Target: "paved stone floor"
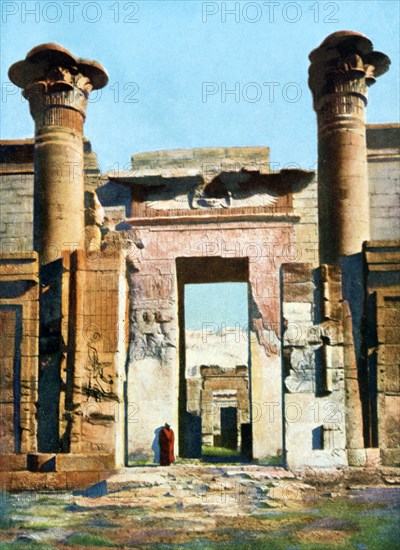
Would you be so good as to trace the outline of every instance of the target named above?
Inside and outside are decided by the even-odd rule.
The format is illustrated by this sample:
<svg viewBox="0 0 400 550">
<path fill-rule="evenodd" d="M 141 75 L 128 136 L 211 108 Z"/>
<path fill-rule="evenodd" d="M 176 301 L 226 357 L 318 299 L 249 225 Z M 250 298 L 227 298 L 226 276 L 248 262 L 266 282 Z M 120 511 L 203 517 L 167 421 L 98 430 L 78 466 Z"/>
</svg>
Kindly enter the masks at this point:
<svg viewBox="0 0 400 550">
<path fill-rule="evenodd" d="M 245 466 L 181 465 L 164 468 L 156 467 L 129 468 L 82 492 L 22 493 L 4 495 L 1 501 L 0 548 L 43 549 L 101 548 L 212 549 L 322 549 L 341 548 L 368 550 L 400 548 L 399 516 L 400 508 L 400 492 L 398 471 L 380 472 L 307 471 L 297 475 L 277 467 Z"/>
</svg>

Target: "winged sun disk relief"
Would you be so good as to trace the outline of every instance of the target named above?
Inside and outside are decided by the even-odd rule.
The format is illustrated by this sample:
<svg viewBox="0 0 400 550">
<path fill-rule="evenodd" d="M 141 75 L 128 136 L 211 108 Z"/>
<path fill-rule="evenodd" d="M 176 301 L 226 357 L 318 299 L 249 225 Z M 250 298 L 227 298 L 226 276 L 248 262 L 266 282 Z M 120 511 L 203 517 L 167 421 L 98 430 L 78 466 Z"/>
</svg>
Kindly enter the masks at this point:
<svg viewBox="0 0 400 550">
<path fill-rule="evenodd" d="M 146 207 L 149 209 L 166 211 L 171 210 L 206 209 L 225 209 L 234 207 L 237 208 L 261 206 L 270 207 L 277 203 L 278 198 L 264 192 L 254 194 L 250 196 L 244 196 L 239 192 L 234 192 L 227 190 L 224 196 L 214 197 L 206 194 L 204 188 L 198 188 L 188 194 L 183 194 L 169 199 L 156 201 L 152 200 L 146 201 Z"/>
</svg>

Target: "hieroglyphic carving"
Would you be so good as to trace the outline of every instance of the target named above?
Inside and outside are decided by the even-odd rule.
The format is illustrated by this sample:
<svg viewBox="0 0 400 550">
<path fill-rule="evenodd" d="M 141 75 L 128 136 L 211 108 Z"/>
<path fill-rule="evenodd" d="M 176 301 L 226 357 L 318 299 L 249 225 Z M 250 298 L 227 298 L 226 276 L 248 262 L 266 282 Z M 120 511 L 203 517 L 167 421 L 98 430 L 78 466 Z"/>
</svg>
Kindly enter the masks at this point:
<svg viewBox="0 0 400 550">
<path fill-rule="evenodd" d="M 135 327 L 135 345 L 133 348 L 132 353 L 135 359 L 141 359 L 147 356 L 152 356 L 161 359 L 165 348 L 170 347 L 176 347 L 167 325 L 172 321 L 172 316 L 166 316 L 159 311 L 154 312 L 146 310 L 142 312 L 138 312 Z"/>
<path fill-rule="evenodd" d="M 89 372 L 89 379 L 87 385 L 83 387 L 83 391 L 90 397 L 93 397 L 96 401 L 100 401 L 104 399 L 118 400 L 118 398 L 113 391 L 113 377 L 105 375 L 104 370 L 112 365 L 110 362 L 99 362 L 98 351 L 91 341 L 87 343 L 88 353 L 88 358 L 86 368 Z"/>
</svg>

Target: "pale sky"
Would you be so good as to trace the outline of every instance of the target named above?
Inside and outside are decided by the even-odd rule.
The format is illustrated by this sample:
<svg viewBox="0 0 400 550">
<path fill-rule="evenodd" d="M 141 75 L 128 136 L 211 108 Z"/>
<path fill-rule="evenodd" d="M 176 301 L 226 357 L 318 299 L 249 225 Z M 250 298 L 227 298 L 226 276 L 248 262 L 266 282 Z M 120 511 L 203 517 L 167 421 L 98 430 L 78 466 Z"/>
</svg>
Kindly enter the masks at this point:
<svg viewBox="0 0 400 550">
<path fill-rule="evenodd" d="M 208 330 L 210 334 L 215 333 L 225 327 L 236 327 L 240 325 L 239 330 L 246 330 L 249 316 L 248 311 L 248 287 L 247 283 L 214 283 L 210 284 L 191 284 L 185 285 L 185 324 L 187 329 L 203 329 Z"/>
<path fill-rule="evenodd" d="M 19 91 L 8 83 L 7 70 L 12 63 L 23 58 L 30 49 L 40 43 L 52 41 L 62 44 L 77 56 L 95 59 L 104 65 L 110 76 L 109 86 L 93 97 L 88 110 L 85 133 L 91 140 L 103 171 L 117 166 L 129 168 L 130 156 L 135 152 L 163 149 L 217 146 L 270 146 L 273 166 L 277 170 L 289 163 L 305 168 L 316 167 L 316 120 L 307 83 L 308 55 L 329 34 L 342 28 L 364 32 L 373 42 L 375 48 L 392 57 L 392 69 L 371 88 L 368 115 L 368 122 L 391 122 L 399 120 L 399 1 L 302 1 L 294 2 L 248 1 L 204 2 L 198 0 L 118 1 L 2 1 L 1 46 L 1 138 L 16 138 L 33 136 L 33 123 L 26 103 L 22 105 Z"/>
<path fill-rule="evenodd" d="M 59 42 L 77 56 L 98 60 L 109 72 L 110 82 L 101 93 L 93 94 L 88 110 L 84 134 L 90 138 L 103 172 L 112 169 L 129 169 L 131 155 L 136 152 L 164 149 L 220 146 L 270 146 L 272 169 L 293 166 L 315 169 L 317 158 L 316 119 L 307 82 L 310 51 L 332 32 L 345 29 L 361 32 L 371 39 L 376 50 L 386 53 L 392 60 L 392 68 L 370 89 L 367 122 L 394 122 L 399 120 L 399 4 L 398 0 L 382 1 L 243 1 L 205 2 L 199 0 L 93 1 L 1 1 L 1 108 L 0 136 L 4 139 L 32 137 L 33 125 L 27 103 L 21 100 L 20 91 L 8 82 L 7 70 L 11 64 L 23 58 L 32 47 L 44 42 Z M 201 288 L 192 299 L 197 308 L 191 319 L 187 311 L 188 326 L 195 329 L 209 315 L 229 324 L 247 314 L 246 307 L 229 311 L 229 303 L 239 303 L 244 297 L 238 285 L 235 297 L 224 300 L 222 287 L 212 294 L 209 288 L 206 303 Z M 213 312 L 207 305 L 212 303 L 217 305 Z"/>
</svg>

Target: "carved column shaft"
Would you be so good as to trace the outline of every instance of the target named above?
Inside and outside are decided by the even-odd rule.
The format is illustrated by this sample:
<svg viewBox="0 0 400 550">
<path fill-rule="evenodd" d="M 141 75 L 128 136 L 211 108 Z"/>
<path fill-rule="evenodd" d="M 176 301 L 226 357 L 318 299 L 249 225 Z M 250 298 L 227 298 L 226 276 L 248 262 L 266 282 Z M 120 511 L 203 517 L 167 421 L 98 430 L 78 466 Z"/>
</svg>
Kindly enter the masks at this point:
<svg viewBox="0 0 400 550">
<path fill-rule="evenodd" d="M 41 263 L 46 264 L 60 257 L 62 250 L 84 248 L 84 186 L 83 163 L 83 131 L 84 113 L 76 108 L 76 103 L 86 103 L 79 95 L 79 91 L 63 92 L 51 94 L 37 94 L 30 96 L 31 112 L 36 122 L 35 143 L 35 203 L 36 224 L 39 228 L 35 244 L 41 255 Z"/>
<path fill-rule="evenodd" d="M 365 117 L 365 99 L 344 91 L 343 95 L 330 95 L 321 102 L 318 112 L 318 177 L 320 245 L 321 262 L 333 263 L 341 256 L 360 252 L 363 241 L 370 239 L 368 179 L 367 168 Z"/>
<path fill-rule="evenodd" d="M 331 35 L 315 50 L 310 54 L 309 84 L 313 93 L 314 105 L 318 121 L 318 182 L 319 206 L 320 263 L 336 263 L 340 257 L 361 252 L 363 242 L 370 238 L 370 215 L 367 164 L 365 113 L 368 87 L 375 82 L 375 78 L 387 70 L 390 62 L 386 55 L 372 51 L 372 43 L 362 35 L 348 31 L 342 31 Z"/>
</svg>

